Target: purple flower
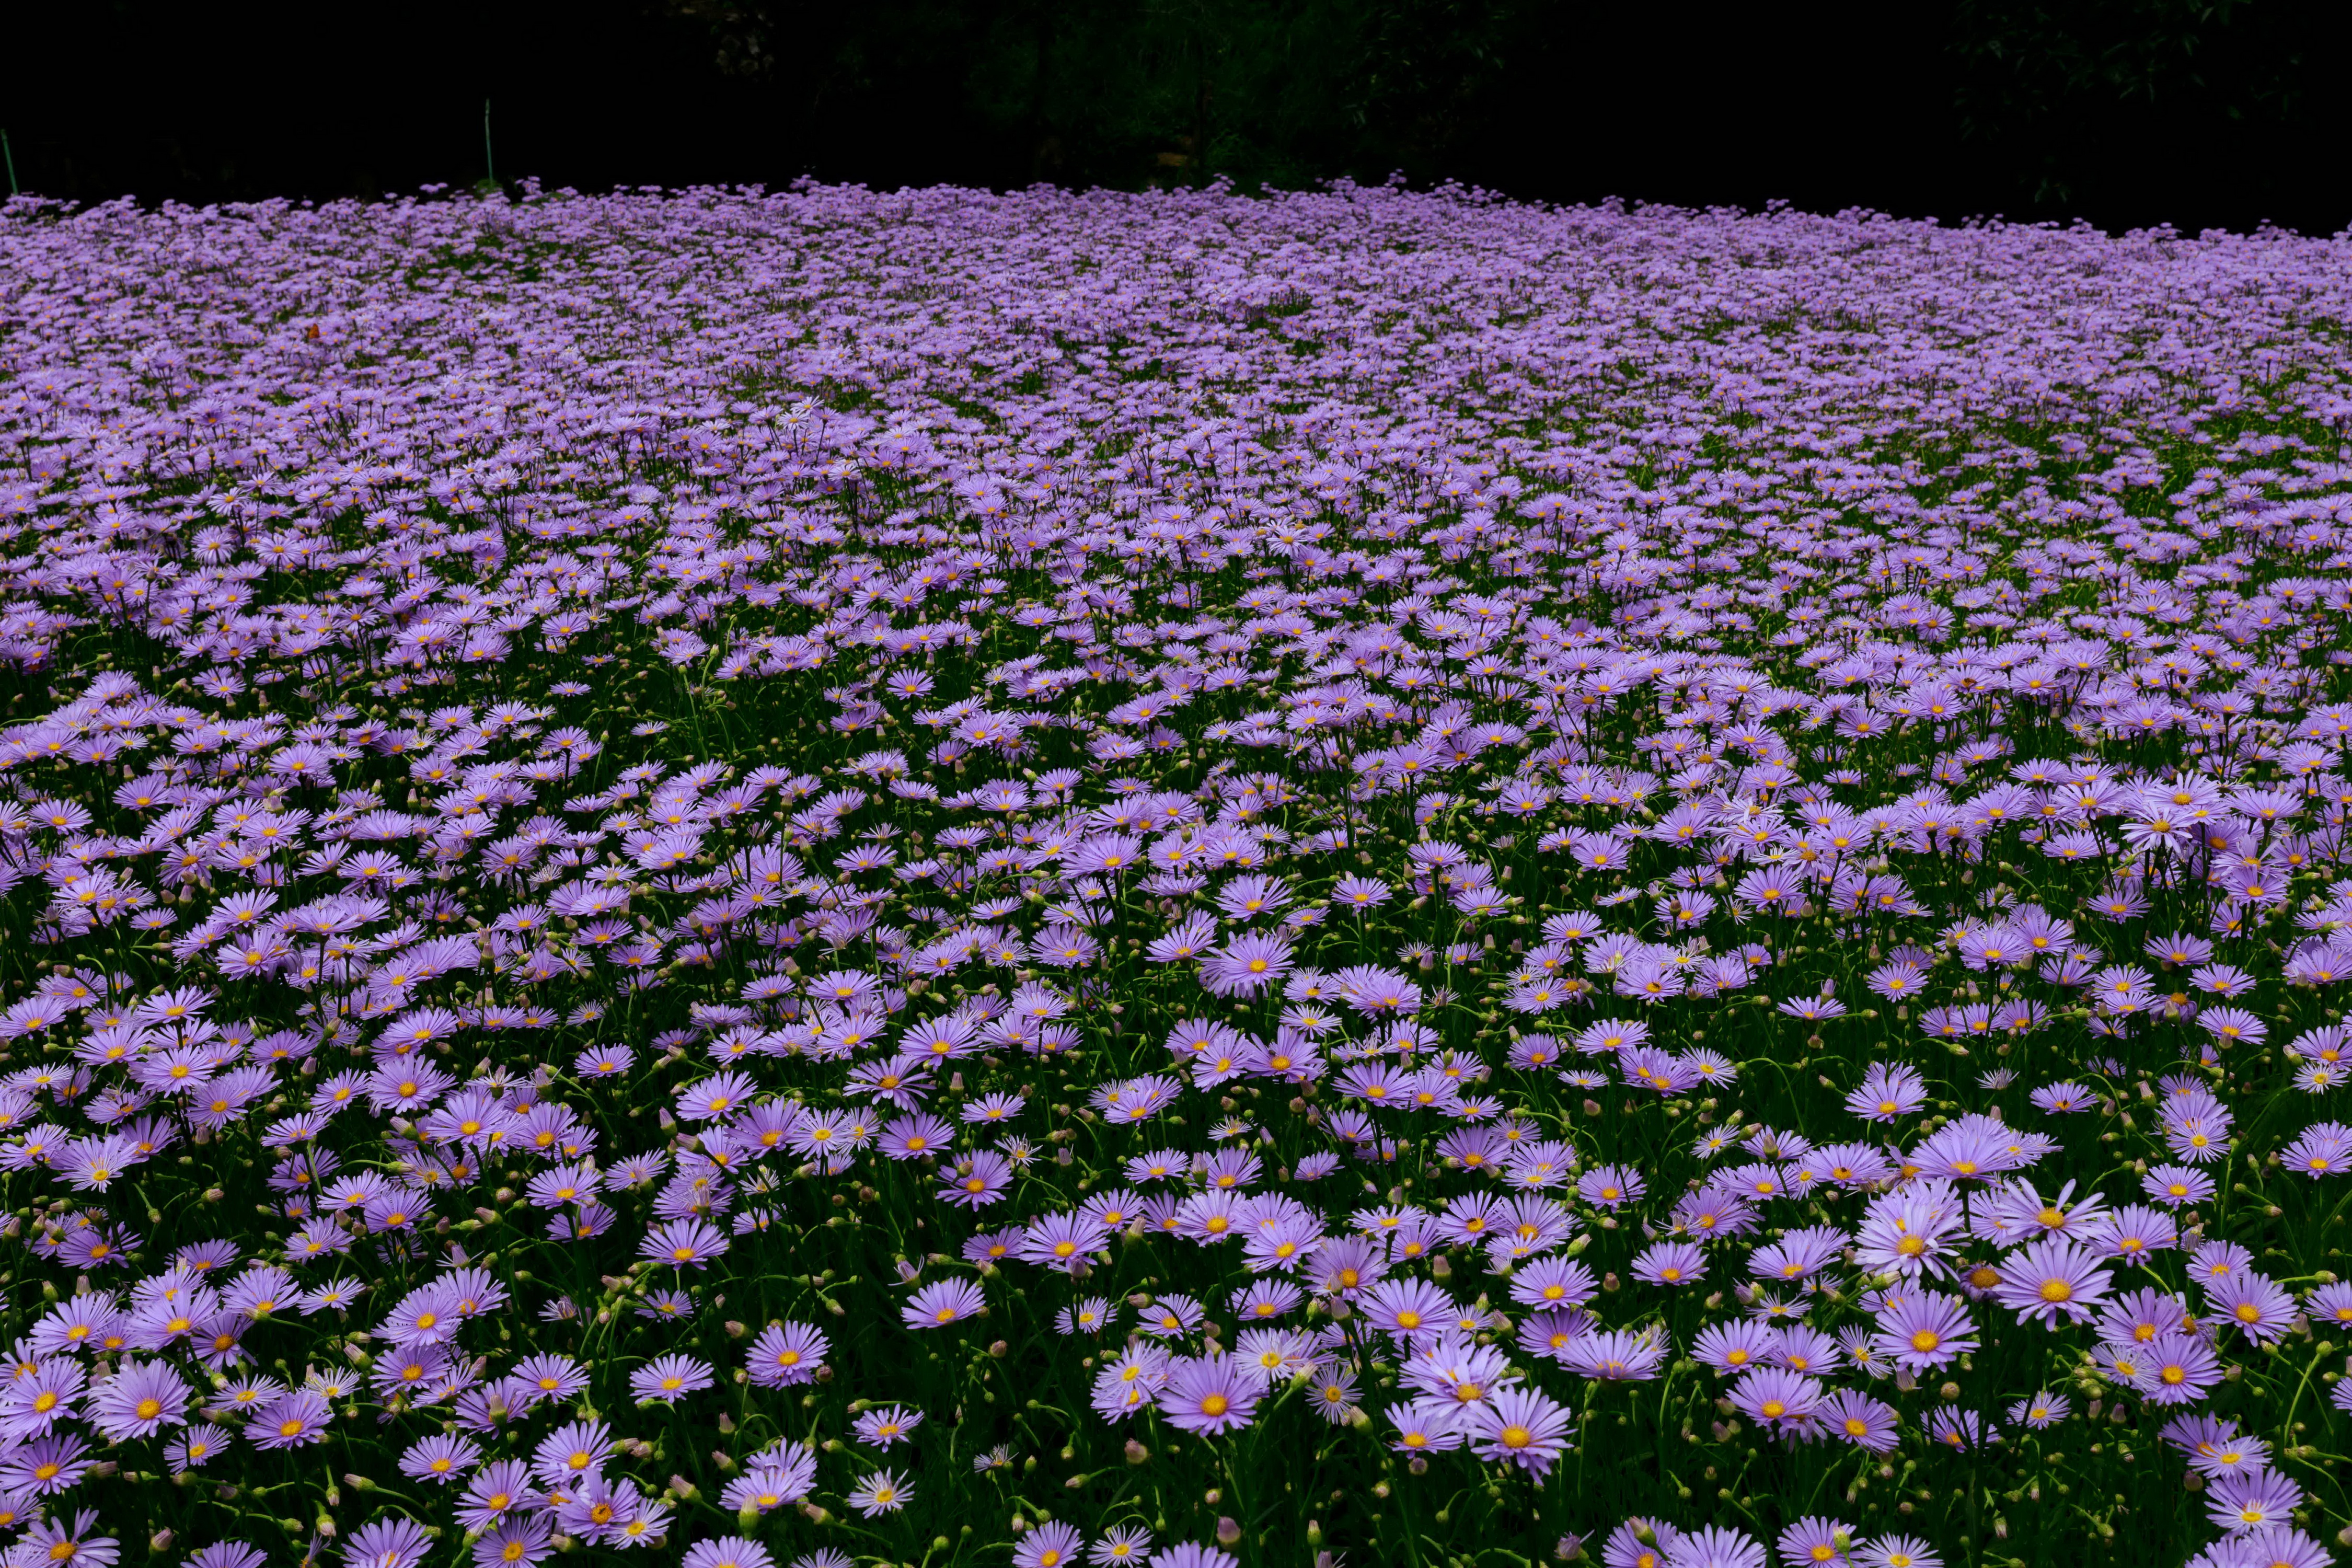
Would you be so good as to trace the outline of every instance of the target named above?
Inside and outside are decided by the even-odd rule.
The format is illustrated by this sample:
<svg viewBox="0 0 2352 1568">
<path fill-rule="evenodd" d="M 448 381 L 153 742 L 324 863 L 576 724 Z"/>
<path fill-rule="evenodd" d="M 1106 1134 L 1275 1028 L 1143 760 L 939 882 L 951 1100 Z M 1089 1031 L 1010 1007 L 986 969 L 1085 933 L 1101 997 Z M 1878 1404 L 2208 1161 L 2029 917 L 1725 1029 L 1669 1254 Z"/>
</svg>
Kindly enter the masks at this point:
<svg viewBox="0 0 2352 1568">
<path fill-rule="evenodd" d="M 649 1230 L 639 1248 L 640 1256 L 680 1268 L 702 1268 L 712 1259 L 725 1254 L 730 1247 L 729 1237 L 701 1219 L 682 1219 L 657 1226 Z"/>
<path fill-rule="evenodd" d="M 1976 1413 L 1945 1404 L 1930 1411 L 1926 1426 L 1927 1437 L 1932 1441 L 1957 1451 L 1970 1450 L 1983 1446 L 1987 1436 L 1984 1422 Z"/>
<path fill-rule="evenodd" d="M 2227 1158 L 2235 1121 L 2231 1111 L 2202 1089 L 2167 1098 L 2163 1107 L 2162 1122 L 2165 1139 L 2175 1156 L 2194 1165 L 2211 1163 Z"/>
<path fill-rule="evenodd" d="M 355 1530 L 343 1544 L 342 1557 L 349 1568 L 419 1568 L 433 1544 L 421 1525 L 411 1519 L 377 1519 Z"/>
<path fill-rule="evenodd" d="M 764 1546 L 740 1536 L 723 1536 L 696 1542 L 688 1548 L 682 1561 L 682 1568 L 774 1568 L 773 1558 Z"/>
<path fill-rule="evenodd" d="M 321 1442 L 332 1414 L 325 1398 L 315 1391 L 300 1388 L 278 1395 L 257 1408 L 246 1433 L 257 1447 L 270 1449 L 310 1446 Z"/>
<path fill-rule="evenodd" d="M 8 1552 L 8 1561 L 47 1568 L 51 1565 L 73 1564 L 75 1568 L 112 1568 L 119 1557 L 119 1543 L 116 1538 L 93 1534 L 98 1525 L 98 1514 L 86 1510 L 78 1511 L 69 1524 L 61 1512 L 35 1524 Z"/>
<path fill-rule="evenodd" d="M 2280 1153 L 2283 1163 L 2314 1180 L 2352 1171 L 2352 1129 L 2336 1121 L 2311 1124 Z"/>
<path fill-rule="evenodd" d="M 2042 1391 L 2028 1398 L 2013 1403 L 2006 1413 L 2011 1423 L 2036 1430 L 2043 1430 L 2062 1420 L 2071 1412 L 2071 1402 L 2063 1395 Z"/>
<path fill-rule="evenodd" d="M 461 1436 L 436 1434 L 419 1440 L 405 1451 L 399 1465 L 404 1476 L 444 1485 L 458 1480 L 481 1462 L 481 1450 L 479 1446 Z"/>
<path fill-rule="evenodd" d="M 2021 1321 L 2039 1319 L 2053 1325 L 2060 1318 L 2078 1321 L 2092 1317 L 2109 1289 L 2110 1276 L 2096 1255 L 2072 1241 L 2053 1237 L 2033 1241 L 2007 1257 L 2001 1264 L 2001 1281 L 1991 1293 L 1998 1302 L 2017 1311 Z"/>
<path fill-rule="evenodd" d="M 1445 1396 L 1431 1396 L 1391 1405 L 1384 1414 L 1396 1430 L 1390 1446 L 1393 1451 L 1412 1453 L 1442 1451 L 1463 1447 L 1470 1438 L 1469 1407 Z"/>
<path fill-rule="evenodd" d="M 1737 1407 L 1755 1421 L 1770 1424 L 1778 1429 L 1801 1429 L 1810 1423 L 1820 1410 L 1827 1392 L 1818 1380 L 1780 1367 L 1765 1367 L 1737 1380 L 1727 1394 Z"/>
<path fill-rule="evenodd" d="M 1693 1283 L 1706 1276 L 1707 1268 L 1704 1256 L 1697 1247 L 1688 1242 L 1661 1242 L 1647 1248 L 1633 1260 L 1632 1271 L 1635 1278 L 1648 1283 L 1676 1287 Z"/>
<path fill-rule="evenodd" d="M 1254 997 L 1278 982 L 1288 973 L 1294 962 L 1291 943 L 1273 933 L 1247 931 L 1238 934 L 1210 956 L 1201 968 L 1201 982 L 1216 995 Z"/>
<path fill-rule="evenodd" d="M 1249 1426 L 1263 1391 L 1261 1384 L 1234 1358 L 1225 1354 L 1178 1360 L 1171 1364 L 1167 1384 L 1158 1391 L 1157 1403 L 1163 1416 L 1179 1430 L 1203 1435 L 1215 1435 Z"/>
<path fill-rule="evenodd" d="M 165 1363 L 126 1360 L 114 1375 L 92 1393 L 89 1415 L 92 1422 L 114 1443 L 152 1436 L 165 1427 L 186 1424 L 189 1391 L 179 1373 Z"/>
<path fill-rule="evenodd" d="M 564 1424 L 539 1441 L 531 1455 L 531 1473 L 544 1485 L 557 1489 L 600 1476 L 614 1449 L 611 1430 L 601 1421 L 581 1420 Z"/>
<path fill-rule="evenodd" d="M 2269 1278 L 2250 1269 L 2240 1269 L 2206 1284 L 2206 1296 L 2215 1317 L 2227 1325 L 2233 1326 L 2256 1344 L 2275 1342 L 2294 1321 L 2297 1308 L 2293 1297 Z"/>
<path fill-rule="evenodd" d="M 1942 1559 L 1921 1539 L 1906 1535 L 1887 1535 L 1857 1546 L 1854 1552 L 1854 1561 L 1867 1568 L 1943 1568 Z"/>
<path fill-rule="evenodd" d="M 468 1481 L 456 1511 L 458 1521 L 469 1530 L 488 1530 L 505 1516 L 532 1501 L 530 1467 L 520 1459 L 495 1460 L 479 1469 Z"/>
<path fill-rule="evenodd" d="M 454 1338 L 461 1319 L 457 1305 L 446 1288 L 436 1282 L 409 1293 L 379 1326 L 378 1332 L 397 1346 L 406 1350 L 444 1343 Z"/>
<path fill-rule="evenodd" d="M 1012 1179 L 1013 1167 L 1003 1155 L 990 1150 L 982 1150 L 958 1162 L 953 1170 L 942 1173 L 941 1200 L 960 1207 L 975 1209 L 992 1205 L 1002 1198 Z"/>
<path fill-rule="evenodd" d="M 1556 1360 L 1581 1376 L 1602 1382 L 1645 1381 L 1655 1377 L 1669 1350 L 1662 1336 L 1654 1329 L 1638 1331 L 1612 1331 L 1578 1334 L 1553 1354 Z"/>
<path fill-rule="evenodd" d="M 1118 1568 L 1128 1564 L 1139 1565 L 1153 1561 L 1151 1531 L 1139 1527 L 1128 1526 L 1111 1530 L 1097 1541 L 1089 1552 L 1087 1561 L 1100 1568 Z"/>
<path fill-rule="evenodd" d="M 1099 1220 L 1084 1213 L 1067 1212 L 1050 1215 L 1030 1224 L 1025 1229 L 1019 1255 L 1027 1261 L 1076 1275 L 1087 1266 L 1089 1255 L 1107 1242 L 1108 1232 Z"/>
<path fill-rule="evenodd" d="M 267 1555 L 250 1545 L 238 1542 L 220 1542 L 201 1549 L 187 1559 L 182 1568 L 261 1568 L 267 1561 Z"/>
<path fill-rule="evenodd" d="M 1900 1429 L 1897 1414 L 1893 1407 L 1851 1388 L 1832 1391 L 1814 1414 L 1816 1425 L 1832 1436 L 1872 1453 L 1889 1453 L 1896 1445 Z"/>
<path fill-rule="evenodd" d="M 2207 1513 L 2216 1525 L 2233 1535 L 2243 1535 L 2258 1530 L 2292 1523 L 2294 1510 L 2305 1499 L 2301 1487 L 2278 1471 L 2266 1469 L 2246 1474 L 2230 1474 L 2218 1478 L 2209 1489 Z"/>
<path fill-rule="evenodd" d="M 674 1354 L 660 1356 L 631 1373 L 630 1389 L 633 1398 L 668 1405 L 687 1394 L 712 1387 L 714 1379 L 710 1367 L 694 1357 Z"/>
<path fill-rule="evenodd" d="M 2179 1208 L 2208 1201 L 2214 1195 L 2213 1179 L 2206 1173 L 2187 1166 L 2158 1165 L 2150 1169 L 2142 1181 L 2143 1190 L 2157 1203 L 2168 1207 Z"/>
<path fill-rule="evenodd" d="M 1836 1520 L 1822 1516 L 1805 1516 L 1783 1530 L 1777 1542 L 1780 1559 L 1797 1568 L 1822 1568 L 1831 1563 L 1844 1564 L 1857 1539 L 1853 1527 Z"/>
<path fill-rule="evenodd" d="M 12 1381 L 0 1391 L 0 1432 L 16 1443 L 46 1434 L 56 1423 L 78 1416 L 86 1372 L 78 1363 L 61 1358 L 47 1358 L 18 1370 Z"/>
<path fill-rule="evenodd" d="M 185 1476 L 230 1444 L 320 1446 L 354 1397 L 409 1411 L 411 1428 L 299 1473 L 445 1487 L 478 1564 L 698 1538 L 575 1402 L 677 1403 L 722 1381 L 676 1331 L 750 1319 L 742 1382 L 764 1394 L 844 1373 L 871 1444 L 906 1441 L 925 1331 L 1017 1306 L 1104 1419 L 1231 1427 L 1297 1392 L 1330 1427 L 1380 1422 L 1412 1463 L 1548 1465 L 1544 1362 L 1600 1383 L 1657 1377 L 1686 1349 L 1751 1428 L 1893 1455 L 1901 1391 L 1974 1362 L 2011 1438 L 2067 1447 L 2063 1401 L 1995 1384 L 2086 1352 L 2233 1510 L 2204 1568 L 2319 1568 L 2264 1446 L 2198 1412 L 2297 1326 L 2352 1328 L 2352 1287 L 2307 1284 L 2326 1237 L 2261 1224 L 2238 1185 L 2352 1170 L 2352 1129 L 2292 1112 L 2352 1083 L 2343 1027 L 2281 1025 L 2350 980 L 2345 490 L 2326 336 L 2261 302 L 2337 287 L 2336 241 L 2049 238 L 1994 224 L 1847 261 L 1883 220 L 1548 213 L 1458 194 L 1348 189 L 1286 203 L 800 187 L 520 200 L 3 221 L 39 341 L 0 411 L 0 538 L 10 542 L 0 658 L 26 695 L 0 725 L 0 882 L 37 956 L 0 994 L 0 1156 L 31 1269 L 116 1282 L 27 1310 L 0 1391 L 0 1528 L 100 1566 L 111 1543 L 35 1513 L 91 1474 L 93 1432 Z M 1772 254 L 1783 305 L 1838 298 L 1876 353 L 1861 374 L 1690 332 L 1723 250 Z M 1517 252 L 1637 244 L 1656 289 L 1593 296 L 1588 342 L 1530 336 Z M 899 1291 L 840 1347 L 757 1299 L 863 1253 Z M 1606 1568 L 1761 1568 L 1761 1544 L 1633 1521 L 1596 1549 Z M 262 1215 L 160 1253 L 121 1222 L 241 1210 L 193 1200 L 247 1152 Z M 1918 1540 L 1797 1522 L 1781 1556 L 1864 1568 L 1938 1568 Z M 758 1519 L 814 1485 L 813 1449 L 737 1452 L 719 1502 Z M 1859 1027 L 1871 1003 L 1881 1059 L 1776 1068 L 1749 1026 Z M 2100 936 L 2001 889 L 2027 851 L 2086 873 Z M 289 1354 L 299 1390 L 259 1373 L 291 1333 L 370 1329 L 368 1365 Z M 1459 303 L 1410 354 L 1363 335 L 1436 279 Z M 347 1521 L 333 1546 L 416 1568 L 404 1504 Z M 2033 308 L 2058 257 L 2104 268 L 2095 309 L 2063 320 Z M 466 264 L 388 293 L 373 258 L 388 231 Z M 2050 449 L 2038 475 L 2005 423 L 2024 339 Z M 1042 1520 L 1008 1547 L 1026 1568 L 1067 1568 L 1079 1535 Z M 1927 1395 L 1927 1439 L 1976 1452 L 1985 1418 Z M 2168 332 L 2187 278 L 2224 306 L 2196 342 Z M 688 1568 L 776 1568 L 741 1538 L 691 1546 Z M 752 721 L 685 744 L 662 682 L 688 708 Z M 122 287 L 194 331 L 119 331 Z M 937 296 L 844 287 L 876 254 Z M 801 402 L 734 395 L 746 368 L 810 384 Z M 1579 358 L 1630 332 L 1642 352 L 1603 374 Z M 120 671 L 88 656 L 116 633 L 148 653 Z M 2004 1040 L 2043 1053 L 2037 1076 L 1986 1059 Z M 759 341 L 766 317 L 819 322 L 809 341 Z M 869 1477 L 858 1510 L 900 1507 L 898 1478 Z M 1141 1562 L 1150 1538 L 1118 1534 L 1086 1555 Z M 841 264 L 778 269 L 774 240 Z M 1593 877 L 1592 910 L 1539 909 Z"/>
<path fill-rule="evenodd" d="M 1848 1110 L 1870 1121 L 1892 1122 L 1917 1109 L 1927 1099 L 1926 1084 L 1915 1069 L 1901 1064 L 1876 1064 L 1867 1070 L 1860 1085 L 1845 1098 Z"/>
<path fill-rule="evenodd" d="M 1381 1281 L 1367 1293 L 1361 1308 L 1372 1326 L 1406 1341 L 1439 1331 L 1451 1324 L 1457 1310 L 1453 1300 L 1432 1283 L 1417 1279 L 1393 1279 Z"/>
<path fill-rule="evenodd" d="M 165 1459 L 176 1476 L 201 1468 L 218 1457 L 226 1440 L 226 1435 L 212 1427 L 197 1427 L 166 1444 L 163 1450 Z M 56 1463 L 52 1458 L 35 1464 L 35 1469 L 52 1468 Z M 0 1466 L 0 1480 L 10 1479 L 10 1470 Z"/>
<path fill-rule="evenodd" d="M 1965 1303 L 1927 1291 L 1903 1295 L 1882 1318 L 1873 1343 L 1895 1364 L 1911 1372 L 1925 1372 L 1943 1366 L 1979 1347 Z"/>
<path fill-rule="evenodd" d="M 747 1366 L 751 1381 L 761 1388 L 791 1387 L 812 1380 L 824 1363 L 830 1342 L 826 1335 L 814 1326 L 789 1321 L 782 1324 L 772 1324 L 761 1330 L 747 1353 Z"/>
<path fill-rule="evenodd" d="M 1768 1327 L 1752 1321 L 1735 1321 L 1706 1326 L 1694 1340 L 1691 1352 L 1695 1359 L 1726 1375 L 1735 1375 L 1767 1363 L 1778 1336 Z"/>
<path fill-rule="evenodd" d="M 902 1307 L 901 1317 L 909 1328 L 925 1329 L 939 1328 L 977 1315 L 984 1310 L 985 1299 L 981 1288 L 973 1281 L 962 1279 L 938 1280 L 915 1291 Z"/>
<path fill-rule="evenodd" d="M 551 1549 L 556 1520 L 543 1513 L 526 1517 L 503 1519 L 475 1542 L 472 1550 L 475 1568 L 534 1568 Z"/>
<path fill-rule="evenodd" d="M 920 1411 L 910 1411 L 900 1405 L 893 1405 L 868 1411 L 856 1418 L 853 1426 L 861 1441 L 885 1449 L 908 1438 L 915 1427 L 922 1424 L 926 1416 Z"/>
<path fill-rule="evenodd" d="M 1548 1474 L 1554 1461 L 1564 1450 L 1573 1429 L 1568 1411 L 1539 1391 L 1514 1384 L 1496 1388 L 1486 1399 L 1466 1408 L 1477 1452 L 1484 1458 L 1511 1463 L 1539 1478 Z"/>
<path fill-rule="evenodd" d="M 863 1516 L 870 1518 L 880 1514 L 899 1512 L 913 1497 L 912 1485 L 890 1469 L 880 1469 L 868 1476 L 846 1495 L 846 1501 Z"/>
<path fill-rule="evenodd" d="M 2222 1374 L 2221 1363 L 2202 1337 L 2193 1333 L 2169 1332 L 2158 1335 L 2138 1348 L 2137 1385 L 2151 1405 L 2162 1406 L 2200 1401 Z"/>
<path fill-rule="evenodd" d="M 806 1449 L 796 1449 L 788 1464 L 782 1465 L 756 1459 L 742 1476 L 726 1487 L 720 1501 L 736 1510 L 763 1513 L 805 1498 L 816 1477 L 814 1458 Z"/>
<path fill-rule="evenodd" d="M 1216 1548 L 1195 1542 L 1178 1542 L 1154 1552 L 1150 1560 L 1154 1568 L 1240 1568 L 1239 1560 L 1231 1554 Z"/>
<path fill-rule="evenodd" d="M 1676 1536 L 1663 1556 L 1664 1568 L 1766 1568 L 1769 1559 L 1765 1546 L 1742 1531 L 1726 1527 L 1707 1527 Z"/>
<path fill-rule="evenodd" d="M 2200 1568 L 2330 1568 L 2335 1557 L 2326 1547 L 2292 1525 L 2268 1525 L 2227 1538 L 2189 1560 Z"/>
<path fill-rule="evenodd" d="M 1216 942 L 1218 928 L 1215 920 L 1204 912 L 1197 912 L 1181 921 L 1146 946 L 1145 955 L 1155 963 L 1169 963 L 1200 960 Z"/>
<path fill-rule="evenodd" d="M 1016 1542 L 1012 1561 L 1014 1568 L 1075 1568 L 1080 1562 L 1086 1538 L 1076 1530 L 1057 1521 L 1042 1524 L 1031 1530 Z"/>
</svg>

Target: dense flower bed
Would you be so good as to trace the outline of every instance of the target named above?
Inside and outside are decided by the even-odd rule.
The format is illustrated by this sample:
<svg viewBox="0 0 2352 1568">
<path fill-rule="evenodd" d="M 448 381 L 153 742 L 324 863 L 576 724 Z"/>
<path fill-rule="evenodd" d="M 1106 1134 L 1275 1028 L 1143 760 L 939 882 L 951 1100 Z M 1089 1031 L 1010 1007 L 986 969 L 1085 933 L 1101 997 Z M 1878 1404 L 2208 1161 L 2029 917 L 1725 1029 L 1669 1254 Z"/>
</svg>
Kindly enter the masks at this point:
<svg viewBox="0 0 2352 1568">
<path fill-rule="evenodd" d="M 1532 210 L 1464 193 L 1010 195 L 810 188 L 141 212 L 12 202 L 0 224 L 0 1191 L 6 1206 L 0 1492 L 13 1564 L 528 1564 L 578 1549 L 728 1565 L 1604 1562 L 1611 1568 L 2116 1561 L 2318 1568 L 2352 1515 L 2346 1245 L 2352 696 L 2352 244 L 1645 210 Z"/>
</svg>

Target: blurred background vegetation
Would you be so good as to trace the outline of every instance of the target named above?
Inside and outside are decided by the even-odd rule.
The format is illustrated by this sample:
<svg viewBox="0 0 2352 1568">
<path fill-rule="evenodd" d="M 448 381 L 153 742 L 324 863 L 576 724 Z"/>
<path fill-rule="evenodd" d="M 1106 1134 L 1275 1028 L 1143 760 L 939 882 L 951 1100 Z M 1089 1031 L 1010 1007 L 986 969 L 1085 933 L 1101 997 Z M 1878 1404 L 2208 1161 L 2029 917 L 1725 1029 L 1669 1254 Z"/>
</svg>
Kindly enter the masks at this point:
<svg viewBox="0 0 2352 1568">
<path fill-rule="evenodd" d="M 1538 199 L 1873 207 L 1906 216 L 2087 218 L 2103 226 L 2249 226 L 2263 220 L 2325 233 L 2352 223 L 2352 161 L 2342 84 L 2352 72 L 2352 6 L 2340 0 L 1942 0 L 1713 9 L 1516 0 L 357 0 L 333 6 L 163 0 L 56 0 L 17 9 L 0 46 L 0 114 L 25 187 L 80 199 L 369 195 L 483 176 L 486 98 L 499 174 L 577 186 L 786 182 L 803 174 L 875 184 L 1141 185 L 1229 180 L 1293 187 L 1332 177 L 1460 182 Z"/>
</svg>

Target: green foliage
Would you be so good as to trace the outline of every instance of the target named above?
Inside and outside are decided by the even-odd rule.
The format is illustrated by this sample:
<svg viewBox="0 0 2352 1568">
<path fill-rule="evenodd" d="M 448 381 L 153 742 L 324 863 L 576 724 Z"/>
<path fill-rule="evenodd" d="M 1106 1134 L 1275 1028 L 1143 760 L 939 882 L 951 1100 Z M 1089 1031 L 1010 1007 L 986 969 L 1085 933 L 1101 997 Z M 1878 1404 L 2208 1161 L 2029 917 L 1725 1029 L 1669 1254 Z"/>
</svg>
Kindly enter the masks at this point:
<svg viewBox="0 0 2352 1568">
<path fill-rule="evenodd" d="M 1378 181 L 1396 170 L 1423 180 L 1451 173 L 1465 144 L 1482 130 L 1513 63 L 1528 48 L 1548 9 L 1525 0 L 1027 0 L 976 5 L 947 0 L 878 0 L 835 21 L 830 33 L 785 35 L 784 20 L 739 0 L 670 0 L 671 14 L 708 26 L 714 67 L 724 74 L 763 78 L 814 102 L 884 91 L 915 81 L 951 88 L 968 131 L 999 156 L 1003 173 L 1050 181 L 1130 187 L 1149 182 L 1194 184 L 1223 175 L 1244 184 L 1295 187 L 1338 174 Z"/>
<path fill-rule="evenodd" d="M 2006 164 L 2011 188 L 2041 205 L 2064 207 L 2104 182 L 2115 162 L 2154 144 L 2193 140 L 2211 153 L 2219 142 L 2284 143 L 2315 128 L 2322 100 L 2315 94 L 2316 7 L 2273 0 L 1956 0 L 1948 46 L 1962 66 L 1953 96 L 1962 135 Z"/>
</svg>

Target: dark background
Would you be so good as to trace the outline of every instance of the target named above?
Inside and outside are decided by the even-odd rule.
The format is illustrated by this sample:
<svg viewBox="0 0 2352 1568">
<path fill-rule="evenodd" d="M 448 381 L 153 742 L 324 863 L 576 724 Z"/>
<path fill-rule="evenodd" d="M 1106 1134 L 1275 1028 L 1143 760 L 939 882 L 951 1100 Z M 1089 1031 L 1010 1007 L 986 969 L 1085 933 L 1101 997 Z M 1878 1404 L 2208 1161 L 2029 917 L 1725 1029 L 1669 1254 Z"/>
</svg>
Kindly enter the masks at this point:
<svg viewBox="0 0 2352 1568">
<path fill-rule="evenodd" d="M 621 184 L 784 183 L 803 174 L 874 184 L 1183 184 L 1223 174 L 1244 184 L 1299 185 L 1327 177 L 1453 179 L 1528 198 L 1874 208 L 1904 216 L 2085 219 L 2103 226 L 2250 227 L 2263 221 L 2325 234 L 2352 224 L 2352 5 L 2343 0 L 1912 0 L 1730 8 L 1500 0 L 347 0 L 209 5 L 189 0 L 44 0 L 0 15 L 0 115 L 24 188 L 75 200 L 369 195 L 483 177 L 482 103 L 491 100 L 497 174 L 593 190 Z"/>
</svg>

